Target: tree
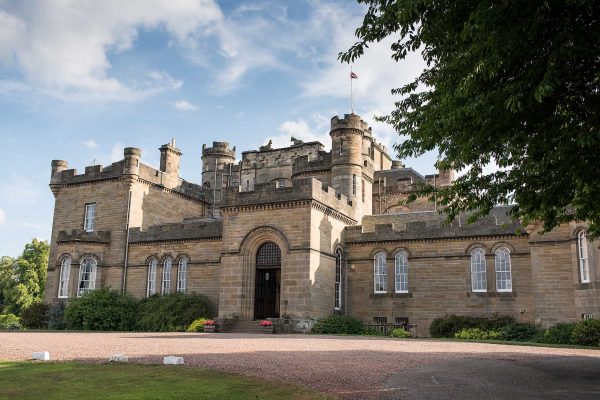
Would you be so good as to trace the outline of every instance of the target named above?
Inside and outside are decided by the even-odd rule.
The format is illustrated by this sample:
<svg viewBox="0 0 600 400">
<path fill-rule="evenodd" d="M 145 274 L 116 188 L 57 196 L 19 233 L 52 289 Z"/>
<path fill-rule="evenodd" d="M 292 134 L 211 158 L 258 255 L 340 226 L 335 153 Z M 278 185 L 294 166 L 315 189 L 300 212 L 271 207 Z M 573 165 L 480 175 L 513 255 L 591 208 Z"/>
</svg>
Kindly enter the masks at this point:
<svg viewBox="0 0 600 400">
<path fill-rule="evenodd" d="M 488 213 L 495 204 L 516 204 L 510 212 L 525 223 L 541 220 L 545 231 L 572 220 L 588 221 L 592 236 L 600 235 L 600 129 L 600 2 L 592 0 L 543 1 L 535 0 L 496 1 L 410 0 L 357 0 L 369 6 L 362 24 L 355 32 L 359 41 L 338 57 L 345 62 L 351 62 L 362 55 L 370 43 L 393 37 L 392 56 L 398 62 L 410 52 L 421 51 L 428 67 L 412 82 L 391 92 L 403 96 L 395 105 L 395 110 L 379 119 L 391 124 L 406 140 L 395 146 L 400 157 L 417 156 L 435 149 L 439 151 L 438 168 L 465 172 L 451 186 L 437 190 L 436 196 L 451 220 L 462 211 L 472 211 L 472 220 Z M 435 188 L 422 185 L 415 195 L 433 196 Z M 486 172 L 495 161 L 498 167 L 494 172 Z"/>
<path fill-rule="evenodd" d="M 9 257 L 2 257 L 0 264 L 0 288 L 4 311 L 17 314 L 22 310 L 37 302 L 43 302 L 48 263 L 49 247 L 47 242 L 34 239 L 30 243 L 26 244 L 23 253 L 15 260 Z"/>
</svg>

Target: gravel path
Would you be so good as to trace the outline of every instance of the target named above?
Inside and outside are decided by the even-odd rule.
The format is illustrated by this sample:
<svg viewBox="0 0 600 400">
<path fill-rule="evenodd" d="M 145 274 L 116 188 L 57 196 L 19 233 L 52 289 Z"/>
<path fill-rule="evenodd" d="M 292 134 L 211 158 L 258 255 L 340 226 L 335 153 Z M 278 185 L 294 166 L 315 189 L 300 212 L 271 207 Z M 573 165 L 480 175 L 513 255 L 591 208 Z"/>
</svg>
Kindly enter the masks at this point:
<svg viewBox="0 0 600 400">
<path fill-rule="evenodd" d="M 600 376 L 600 351 L 591 349 L 567 349 L 486 344 L 428 340 L 401 340 L 367 337 L 347 337 L 307 335 L 205 334 L 175 333 L 98 333 L 64 332 L 0 332 L 0 360 L 29 360 L 33 351 L 49 351 L 53 360 L 74 360 L 104 362 L 113 354 L 120 353 L 129 356 L 132 362 L 161 363 L 164 355 L 184 356 L 186 365 L 211 368 L 300 384 L 345 398 L 449 398 L 453 390 L 466 384 L 458 375 L 452 382 L 439 382 L 465 366 L 470 365 L 470 374 L 477 374 L 479 369 L 472 366 L 481 364 L 484 369 L 506 364 L 508 368 L 534 368 L 548 364 L 549 371 L 539 371 L 543 379 L 552 379 L 552 368 L 568 364 L 585 365 L 586 371 L 592 368 L 593 378 Z M 427 382 L 419 383 L 419 390 L 426 390 L 429 385 L 440 392 L 438 396 L 410 394 L 409 375 L 414 382 L 424 378 Z M 597 387 L 593 385 L 584 390 L 600 397 L 600 377 Z M 582 383 L 564 381 L 565 391 L 574 383 L 581 387 Z M 448 390 L 439 391 L 444 385 L 453 387 Z M 444 365 L 452 369 L 442 373 Z M 494 376 L 481 379 L 489 382 Z M 531 385 L 525 376 L 524 385 Z M 560 392 L 563 386 L 551 389 Z M 570 397 L 563 392 L 562 399 Z"/>
</svg>

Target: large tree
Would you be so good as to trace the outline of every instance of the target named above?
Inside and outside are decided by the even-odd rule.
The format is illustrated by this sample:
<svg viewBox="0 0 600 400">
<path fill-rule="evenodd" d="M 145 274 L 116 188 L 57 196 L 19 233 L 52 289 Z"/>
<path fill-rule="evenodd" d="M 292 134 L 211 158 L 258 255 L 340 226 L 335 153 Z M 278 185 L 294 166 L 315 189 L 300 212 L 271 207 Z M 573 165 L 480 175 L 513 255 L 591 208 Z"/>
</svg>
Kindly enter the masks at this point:
<svg viewBox="0 0 600 400">
<path fill-rule="evenodd" d="M 391 91 L 400 97 L 393 112 L 380 118 L 391 124 L 406 140 L 395 146 L 400 157 L 415 157 L 433 149 L 440 152 L 439 168 L 459 170 L 463 173 L 452 186 L 438 190 L 437 199 L 443 203 L 450 219 L 463 211 L 471 211 L 475 217 L 487 214 L 494 205 L 515 203 L 512 213 L 526 222 L 541 221 L 546 232 L 561 223 L 573 220 L 588 221 L 591 234 L 600 235 L 600 0 L 486 0 L 357 0 L 369 6 L 362 24 L 356 31 L 358 42 L 339 56 L 342 61 L 351 62 L 362 55 L 370 44 L 392 36 L 391 56 L 399 62 L 410 52 L 420 51 L 428 65 L 415 81 Z M 423 187 L 418 194 L 431 196 L 435 188 Z M 485 168 L 495 163 L 497 169 Z"/>
</svg>

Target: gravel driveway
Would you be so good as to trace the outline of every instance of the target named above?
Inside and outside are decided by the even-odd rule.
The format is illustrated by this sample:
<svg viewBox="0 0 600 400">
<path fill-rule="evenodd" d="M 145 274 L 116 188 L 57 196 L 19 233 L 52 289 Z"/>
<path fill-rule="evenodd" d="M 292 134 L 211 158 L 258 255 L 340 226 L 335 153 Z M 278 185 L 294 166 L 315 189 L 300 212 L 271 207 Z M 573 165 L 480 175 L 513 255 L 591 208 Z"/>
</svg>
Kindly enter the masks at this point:
<svg viewBox="0 0 600 400">
<path fill-rule="evenodd" d="M 588 349 L 567 349 L 500 345 L 431 340 L 398 340 L 383 338 L 303 335 L 149 333 L 18 332 L 0 332 L 0 360 L 28 360 L 33 351 L 49 351 L 53 360 L 76 360 L 106 362 L 111 354 L 121 353 L 129 356 L 132 362 L 161 363 L 164 355 L 184 356 L 186 365 L 205 367 L 300 384 L 344 398 L 363 399 L 444 399 L 448 398 L 501 399 L 555 398 L 600 399 L 600 350 Z"/>
</svg>

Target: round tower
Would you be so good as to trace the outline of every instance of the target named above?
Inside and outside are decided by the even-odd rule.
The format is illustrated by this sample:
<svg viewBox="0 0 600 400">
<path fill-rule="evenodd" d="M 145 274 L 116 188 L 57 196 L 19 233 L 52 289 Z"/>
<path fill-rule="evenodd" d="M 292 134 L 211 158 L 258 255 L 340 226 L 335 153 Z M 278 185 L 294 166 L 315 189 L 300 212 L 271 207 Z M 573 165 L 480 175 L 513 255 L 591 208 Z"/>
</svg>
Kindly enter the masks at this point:
<svg viewBox="0 0 600 400">
<path fill-rule="evenodd" d="M 202 183 L 205 188 L 214 188 L 221 189 L 223 186 L 224 173 L 229 174 L 229 170 L 228 165 L 235 163 L 235 146 L 233 149 L 229 148 L 229 143 L 225 142 L 213 142 L 213 147 L 207 147 L 203 144 L 202 155 Z"/>
<path fill-rule="evenodd" d="M 132 147 L 128 147 L 124 149 L 124 157 L 123 174 L 131 185 L 138 178 L 139 174 L 139 162 L 141 155 L 141 149 Z"/>
<path fill-rule="evenodd" d="M 368 133 L 370 135 L 369 127 L 357 114 L 346 114 L 343 119 L 336 116 L 332 118 L 330 134 L 332 141 L 332 165 L 331 169 L 332 177 L 332 186 L 337 192 L 346 196 L 356 207 L 356 213 L 355 217 L 360 218 L 364 214 L 363 209 L 363 203 L 365 203 L 367 194 L 363 187 L 366 183 L 363 178 L 363 169 L 364 165 L 363 154 L 363 136 Z M 368 194 L 370 198 L 371 193 L 369 189 Z M 366 193 L 363 200 L 363 193 Z"/>
</svg>

